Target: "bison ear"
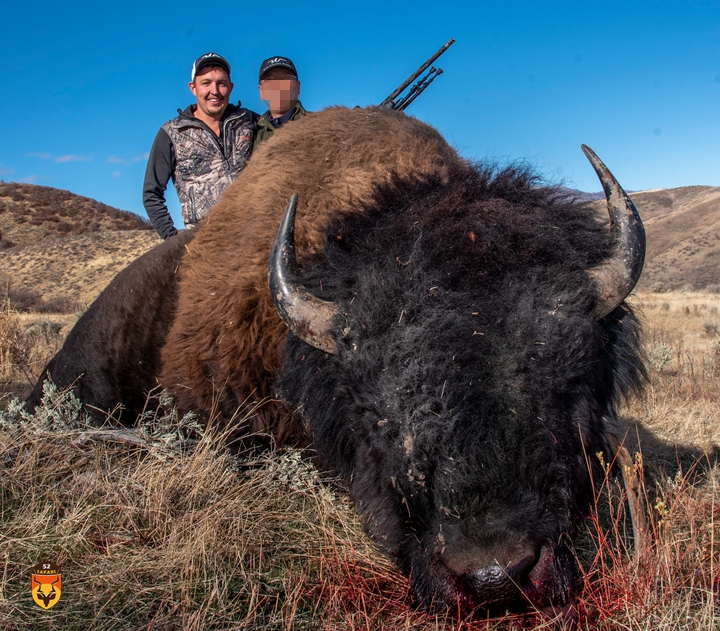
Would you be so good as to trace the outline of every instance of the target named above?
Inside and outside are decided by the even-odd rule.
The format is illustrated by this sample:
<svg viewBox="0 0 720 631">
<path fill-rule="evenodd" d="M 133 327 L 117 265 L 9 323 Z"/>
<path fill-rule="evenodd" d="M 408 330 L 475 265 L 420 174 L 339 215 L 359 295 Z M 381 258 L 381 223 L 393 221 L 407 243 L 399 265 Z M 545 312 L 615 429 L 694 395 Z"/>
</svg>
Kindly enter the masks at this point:
<svg viewBox="0 0 720 631">
<path fill-rule="evenodd" d="M 268 281 L 271 295 L 276 309 L 282 320 L 294 334 L 310 345 L 327 353 L 333 354 L 337 353 L 337 344 L 332 332 L 333 318 L 341 312 L 334 303 L 322 300 L 314 296 L 303 287 L 299 281 L 299 274 L 295 254 L 294 227 L 298 196 L 294 194 L 287 205 L 271 252 L 268 269 Z"/>
<path fill-rule="evenodd" d="M 635 206 L 607 167 L 589 147 L 582 145 L 582 149 L 596 172 L 604 190 L 611 222 L 612 244 L 612 253 L 609 259 L 589 272 L 595 283 L 599 297 L 595 310 L 595 319 L 601 319 L 618 307 L 634 288 L 640 277 L 645 257 L 646 241 L 643 223 Z"/>
</svg>

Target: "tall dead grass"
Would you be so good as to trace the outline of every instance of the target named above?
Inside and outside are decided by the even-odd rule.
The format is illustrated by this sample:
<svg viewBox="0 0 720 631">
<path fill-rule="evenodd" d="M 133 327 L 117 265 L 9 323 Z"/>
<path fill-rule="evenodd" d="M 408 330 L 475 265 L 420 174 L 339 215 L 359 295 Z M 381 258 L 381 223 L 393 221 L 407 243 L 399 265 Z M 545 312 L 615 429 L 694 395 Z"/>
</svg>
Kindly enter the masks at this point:
<svg viewBox="0 0 720 631">
<path fill-rule="evenodd" d="M 27 395 L 35 383 L 48 361 L 57 353 L 72 325 L 77 320 L 78 314 L 56 313 L 24 313 L 17 309 L 6 290 L 4 297 L 0 302 L 0 399 L 3 394 Z"/>
<path fill-rule="evenodd" d="M 489 620 L 427 614 L 414 609 L 407 581 L 364 535 L 359 518 L 336 480 L 324 479 L 298 450 L 233 457 L 223 452 L 223 437 L 203 432 L 191 418 L 179 418 L 174 413 L 148 414 L 132 432 L 84 427 L 76 399 L 48 388 L 44 405 L 31 417 L 14 401 L 0 417 L 0 628 L 12 631 L 23 629 L 223 629 L 373 629 L 556 629 L 568 626 L 559 616 L 555 621 L 534 613 Z M 578 629 L 706 630 L 720 627 L 720 556 L 718 492 L 720 473 L 711 453 L 718 433 L 716 364 L 706 323 L 716 317 L 710 297 L 664 295 L 637 298 L 647 321 L 647 351 L 652 363 L 655 344 L 667 343 L 675 354 L 670 363 L 651 364 L 647 400 L 632 402 L 625 411 L 631 424 L 637 420 L 644 452 L 645 484 L 652 544 L 640 560 L 632 552 L 632 533 L 617 475 L 598 481 L 597 499 L 578 545 L 578 559 L 584 579 L 576 603 Z M 30 594 L 30 567 L 45 559 L 56 561 L 63 571 L 63 593 L 57 605 L 46 612 L 35 605 Z"/>
<path fill-rule="evenodd" d="M 647 548 L 640 556 L 633 551 L 625 507 L 625 493 L 616 479 L 609 476 L 603 481 L 578 550 L 583 581 L 578 603 L 582 628 L 642 630 L 717 629 L 720 624 L 720 552 L 717 528 L 720 518 L 718 491 L 720 487 L 720 469 L 705 460 L 702 477 L 693 471 L 683 474 L 679 469 L 675 475 L 649 484 L 647 476 L 641 486 L 649 516 L 650 540 Z M 643 459 L 637 456 L 636 465 L 642 470 Z"/>
<path fill-rule="evenodd" d="M 686 469 L 704 454 L 714 457 L 720 444 L 720 293 L 674 292 L 658 294 L 642 294 L 634 298 L 634 304 L 639 309 L 643 322 L 643 336 L 651 376 L 643 398 L 633 401 L 624 412 L 635 422 L 650 467 L 653 471 L 659 467 L 680 463 Z"/>
</svg>

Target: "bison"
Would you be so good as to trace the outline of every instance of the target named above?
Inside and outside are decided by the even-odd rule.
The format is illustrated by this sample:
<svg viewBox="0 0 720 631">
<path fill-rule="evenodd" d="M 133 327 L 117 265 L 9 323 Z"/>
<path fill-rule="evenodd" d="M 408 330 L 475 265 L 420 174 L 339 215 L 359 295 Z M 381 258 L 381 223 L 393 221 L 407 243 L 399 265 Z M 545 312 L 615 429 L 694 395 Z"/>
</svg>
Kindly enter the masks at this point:
<svg viewBox="0 0 720 631">
<path fill-rule="evenodd" d="M 609 435 L 618 399 L 643 383 L 638 322 L 624 300 L 638 280 L 644 257 L 644 233 L 638 213 L 615 179 L 590 149 L 583 147 L 605 189 L 612 226 L 520 166 L 497 168 L 463 161 L 433 128 L 400 113 L 375 109 L 332 108 L 292 123 L 265 144 L 186 244 L 177 286 L 174 281 L 175 259 L 158 269 L 169 277 L 163 287 L 134 287 L 146 296 L 136 314 L 121 309 L 106 292 L 100 299 L 103 317 L 78 326 L 102 327 L 123 338 L 91 349 L 63 348 L 77 376 L 105 371 L 98 381 L 112 381 L 138 363 L 123 364 L 121 347 L 141 346 L 153 359 L 153 369 L 140 371 L 146 392 L 158 383 L 172 393 L 180 409 L 197 411 L 207 422 L 235 424 L 237 436 L 267 436 L 278 444 L 311 444 L 325 468 L 342 476 L 372 538 L 410 577 L 413 591 L 422 606 L 497 609 L 564 607 L 570 602 L 577 576 L 571 547 L 575 526 L 591 502 L 594 453 L 609 452 Z M 164 304 L 159 291 L 171 296 L 167 331 L 142 328 Z M 119 391 L 116 400 L 103 385 L 92 385 L 105 391 L 101 407 L 138 406 Z M 237 411 L 251 402 L 262 403 L 251 417 L 237 422 Z M 148 258 L 134 263 L 141 271 L 151 264 Z M 73 331 L 66 346 L 82 337 Z"/>
</svg>

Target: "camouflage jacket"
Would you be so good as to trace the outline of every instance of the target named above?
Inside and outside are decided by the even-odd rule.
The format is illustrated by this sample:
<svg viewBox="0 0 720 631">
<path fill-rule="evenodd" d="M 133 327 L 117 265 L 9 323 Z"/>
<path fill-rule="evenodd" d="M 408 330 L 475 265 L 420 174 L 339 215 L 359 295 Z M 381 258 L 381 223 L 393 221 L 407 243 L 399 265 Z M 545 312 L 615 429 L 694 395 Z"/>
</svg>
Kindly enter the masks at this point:
<svg viewBox="0 0 720 631">
<path fill-rule="evenodd" d="M 251 155 L 257 116 L 253 111 L 229 105 L 220 124 L 221 132 L 218 138 L 205 123 L 193 116 L 194 106 L 190 106 L 176 117 L 163 125 L 158 133 L 149 157 L 144 186 L 143 201 L 149 216 L 160 236 L 166 238 L 176 233 L 164 196 L 168 181 L 172 178 L 181 204 L 183 221 L 186 227 L 192 227 L 205 216 L 220 197 L 227 185 L 237 177 Z"/>
</svg>

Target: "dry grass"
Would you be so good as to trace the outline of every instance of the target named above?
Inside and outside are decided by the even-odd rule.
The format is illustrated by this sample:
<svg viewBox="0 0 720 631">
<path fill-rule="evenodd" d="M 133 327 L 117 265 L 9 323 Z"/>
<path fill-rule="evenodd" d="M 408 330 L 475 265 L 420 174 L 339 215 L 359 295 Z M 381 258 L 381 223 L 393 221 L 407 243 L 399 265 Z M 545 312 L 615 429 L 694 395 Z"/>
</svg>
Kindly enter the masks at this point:
<svg viewBox="0 0 720 631">
<path fill-rule="evenodd" d="M 626 413 L 640 425 L 640 434 L 646 455 L 664 455 L 666 460 L 677 461 L 675 446 L 680 445 L 696 459 L 720 446 L 720 293 L 674 292 L 658 294 L 642 294 L 632 299 L 643 319 L 645 346 L 651 371 L 651 377 L 644 398 L 633 402 Z"/>
<path fill-rule="evenodd" d="M 656 481 L 652 486 L 645 482 L 643 490 L 650 520 L 651 544 L 644 554 L 638 557 L 632 549 L 629 526 L 625 517 L 625 494 L 615 479 L 607 478 L 603 481 L 584 537 L 578 547 L 584 581 L 578 604 L 583 629 L 665 630 L 686 629 L 698 630 L 716 629 L 720 623 L 720 539 L 716 528 L 720 523 L 720 504 L 717 499 L 720 486 L 720 469 L 705 460 L 702 478 L 695 471 Z M 642 469 L 643 459 L 638 458 L 635 465 Z"/>
<path fill-rule="evenodd" d="M 0 409 L 6 404 L 10 394 L 22 398 L 29 394 L 44 367 L 60 348 L 65 338 L 80 314 L 48 313 L 24 313 L 17 311 L 6 297 L 5 301 L 0 302 Z"/>
<path fill-rule="evenodd" d="M 563 623 L 533 615 L 470 621 L 418 612 L 408 593 L 408 583 L 367 539 L 348 499 L 333 480 L 325 480 L 296 450 L 234 458 L 222 452 L 222 436 L 202 435 L 191 421 L 169 414 L 145 417 L 134 435 L 94 434 L 80 422 L 76 400 L 49 390 L 46 405 L 30 418 L 12 402 L 0 419 L 0 561 L 0 628 L 7 629 L 295 629 L 472 629 L 563 628 Z M 662 294 L 634 298 L 645 314 L 648 354 L 654 362 L 646 400 L 632 402 L 625 411 L 632 425 L 637 420 L 642 440 L 653 545 L 642 559 L 635 559 L 620 486 L 615 477 L 599 482 L 597 502 L 577 549 L 585 580 L 577 601 L 578 625 L 581 629 L 699 630 L 719 627 L 720 543 L 718 536 L 720 471 L 712 460 L 712 448 L 718 444 L 718 361 L 712 336 L 720 295 Z M 30 598 L 29 568 L 46 558 L 60 563 L 63 573 L 63 594 L 57 606 L 43 611 Z M 676 354 L 668 361 L 652 349 L 664 342 Z"/>
<path fill-rule="evenodd" d="M 90 304 L 121 270 L 134 260 L 162 241 L 153 231 L 141 230 L 124 230 L 120 231 L 104 231 L 48 239 L 4 251 L 0 260 L 0 286 L 35 291 L 46 301 L 61 299 Z"/>
</svg>

